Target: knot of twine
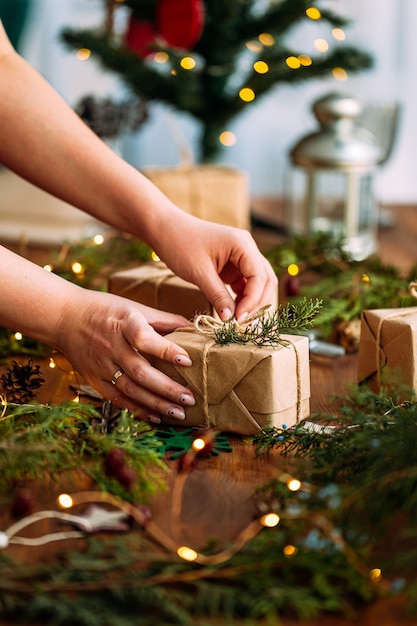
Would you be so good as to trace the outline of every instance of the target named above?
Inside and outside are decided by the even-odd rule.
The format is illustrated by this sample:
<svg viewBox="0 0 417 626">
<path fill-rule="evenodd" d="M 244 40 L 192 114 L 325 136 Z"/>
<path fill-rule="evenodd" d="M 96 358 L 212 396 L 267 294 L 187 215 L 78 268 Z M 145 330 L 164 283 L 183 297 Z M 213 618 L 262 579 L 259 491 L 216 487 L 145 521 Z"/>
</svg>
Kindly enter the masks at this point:
<svg viewBox="0 0 417 626">
<path fill-rule="evenodd" d="M 203 413 L 206 425 L 210 425 L 209 408 L 208 383 L 209 350 L 216 344 L 216 332 L 223 327 L 224 323 L 232 324 L 237 331 L 242 333 L 254 322 L 260 319 L 270 307 L 270 304 L 261 308 L 241 322 L 234 319 L 223 321 L 206 314 L 199 314 L 194 317 L 190 326 L 177 329 L 186 332 L 194 332 L 211 337 L 211 341 L 207 341 L 201 354 L 202 378 Z M 301 379 L 300 356 L 296 346 L 291 340 L 286 340 L 285 344 L 291 346 L 294 351 L 296 362 L 297 395 L 296 406 L 296 423 L 299 423 L 301 411 Z"/>
<path fill-rule="evenodd" d="M 400 312 L 397 310 L 388 316 L 379 320 L 376 336 L 376 367 L 377 383 L 379 387 L 381 384 L 381 363 L 380 346 L 382 330 L 382 326 L 384 321 L 397 317 L 406 317 L 410 315 L 415 315 L 415 311 L 406 311 Z M 414 281 L 409 284 L 409 291 L 412 296 L 417 299 L 417 281 Z"/>
</svg>

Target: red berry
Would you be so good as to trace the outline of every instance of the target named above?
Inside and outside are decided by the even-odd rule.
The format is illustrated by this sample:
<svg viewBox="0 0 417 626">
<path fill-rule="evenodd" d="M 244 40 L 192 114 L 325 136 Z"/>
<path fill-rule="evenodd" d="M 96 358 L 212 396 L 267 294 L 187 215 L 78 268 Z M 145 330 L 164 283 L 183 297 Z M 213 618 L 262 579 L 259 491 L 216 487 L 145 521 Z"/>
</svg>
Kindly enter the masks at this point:
<svg viewBox="0 0 417 626">
<path fill-rule="evenodd" d="M 11 512 L 13 517 L 19 519 L 27 516 L 31 514 L 33 510 L 34 504 L 33 497 L 29 489 L 20 489 L 17 493 L 12 504 Z"/>
<path fill-rule="evenodd" d="M 294 276 L 290 276 L 287 280 L 286 285 L 286 295 L 289 296 L 299 296 L 300 286 L 298 277 Z"/>
<path fill-rule="evenodd" d="M 125 455 L 123 450 L 119 448 L 114 448 L 106 456 L 104 464 L 105 472 L 108 476 L 113 477 L 117 477 L 121 469 L 123 469 L 125 465 Z"/>
<path fill-rule="evenodd" d="M 121 485 L 127 489 L 131 488 L 136 479 L 136 473 L 132 467 L 126 465 L 121 468 L 115 477 Z"/>
</svg>

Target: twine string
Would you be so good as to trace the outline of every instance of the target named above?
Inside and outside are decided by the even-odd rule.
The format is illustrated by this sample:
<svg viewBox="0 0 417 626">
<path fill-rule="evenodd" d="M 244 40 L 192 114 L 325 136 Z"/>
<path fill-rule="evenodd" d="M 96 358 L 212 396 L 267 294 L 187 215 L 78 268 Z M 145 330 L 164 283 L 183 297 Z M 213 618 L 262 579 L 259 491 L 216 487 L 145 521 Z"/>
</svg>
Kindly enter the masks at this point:
<svg viewBox="0 0 417 626">
<path fill-rule="evenodd" d="M 217 330 L 223 326 L 224 322 L 209 315 L 204 314 L 200 314 L 195 316 L 190 326 L 178 329 L 178 330 L 188 332 L 195 332 L 212 338 L 205 345 L 201 355 L 202 375 L 202 405 L 205 424 L 210 427 L 208 380 L 209 354 L 210 350 L 216 343 L 215 335 Z M 297 385 L 296 394 L 296 423 L 299 423 L 301 412 L 301 365 L 299 352 L 294 342 L 290 340 L 285 341 L 294 350 L 296 365 L 296 381 Z M 270 307 L 270 305 L 263 307 L 247 318 L 243 322 L 239 322 L 235 319 L 227 321 L 236 328 L 237 332 L 243 332 L 254 322 L 260 319 Z"/>
</svg>

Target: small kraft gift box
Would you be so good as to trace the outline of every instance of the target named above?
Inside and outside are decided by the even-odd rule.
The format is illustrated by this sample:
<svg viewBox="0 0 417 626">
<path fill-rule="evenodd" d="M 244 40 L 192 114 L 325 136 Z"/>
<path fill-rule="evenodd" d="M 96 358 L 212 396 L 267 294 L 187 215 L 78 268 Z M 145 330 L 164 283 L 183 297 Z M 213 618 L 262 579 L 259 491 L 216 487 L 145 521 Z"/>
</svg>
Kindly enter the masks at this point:
<svg viewBox="0 0 417 626">
<path fill-rule="evenodd" d="M 378 392 L 383 388 L 395 389 L 401 399 L 410 399 L 417 394 L 417 306 L 394 309 L 380 309 L 364 311 L 361 318 L 361 330 L 358 360 L 358 383 L 366 382 L 373 391 Z"/>
<path fill-rule="evenodd" d="M 142 169 L 142 173 L 154 183 L 172 202 L 185 211 L 197 217 L 221 224 L 232 226 L 248 230 L 250 226 L 250 197 L 248 176 L 243 172 L 227 166 L 210 164 L 198 165 L 184 163 L 172 168 L 147 167 Z"/>
<path fill-rule="evenodd" d="M 191 326 L 168 334 L 167 338 L 186 349 L 194 364 L 190 367 L 180 367 L 150 356 L 152 364 L 178 382 L 188 387 L 193 391 L 196 401 L 195 406 L 186 408 L 186 419 L 182 422 L 162 416 L 162 422 L 178 426 L 206 428 L 247 436 L 259 434 L 266 426 L 291 427 L 309 415 L 310 403 L 310 379 L 308 337 L 299 335 L 282 335 L 280 344 L 274 346 L 251 343 L 240 344 L 236 343 L 218 344 L 211 328 L 199 327 L 201 318 Z M 213 319 L 208 326 L 223 324 Z"/>
<path fill-rule="evenodd" d="M 160 310 L 181 315 L 189 320 L 199 313 L 212 313 L 212 306 L 202 292 L 194 285 L 178 277 L 162 262 L 149 262 L 140 266 L 115 272 L 109 278 L 108 290 L 112 293 Z"/>
</svg>

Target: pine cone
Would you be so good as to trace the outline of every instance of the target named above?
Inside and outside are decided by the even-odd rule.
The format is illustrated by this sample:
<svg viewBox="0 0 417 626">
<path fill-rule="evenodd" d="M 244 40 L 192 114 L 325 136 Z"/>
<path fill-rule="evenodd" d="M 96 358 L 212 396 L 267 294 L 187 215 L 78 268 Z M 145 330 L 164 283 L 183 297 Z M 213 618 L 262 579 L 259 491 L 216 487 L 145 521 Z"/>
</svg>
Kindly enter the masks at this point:
<svg viewBox="0 0 417 626">
<path fill-rule="evenodd" d="M 6 396 L 8 402 L 23 404 L 27 403 L 34 399 L 36 394 L 35 391 L 43 385 L 45 381 L 40 370 L 39 364 L 34 366 L 31 358 L 26 365 L 18 364 L 15 360 L 6 370 L 0 379 L 3 387 L 3 392 Z"/>
</svg>

